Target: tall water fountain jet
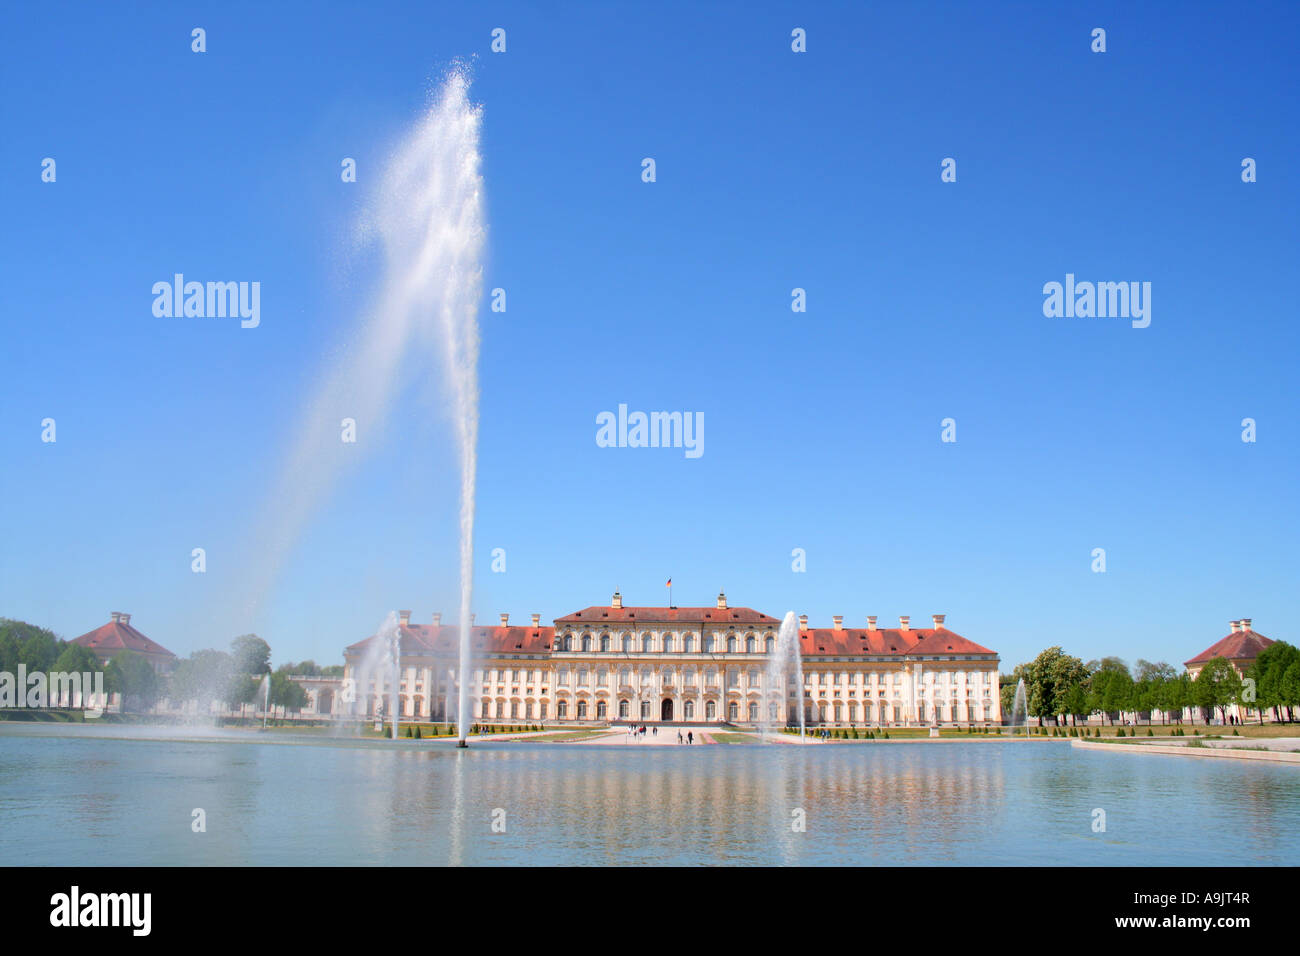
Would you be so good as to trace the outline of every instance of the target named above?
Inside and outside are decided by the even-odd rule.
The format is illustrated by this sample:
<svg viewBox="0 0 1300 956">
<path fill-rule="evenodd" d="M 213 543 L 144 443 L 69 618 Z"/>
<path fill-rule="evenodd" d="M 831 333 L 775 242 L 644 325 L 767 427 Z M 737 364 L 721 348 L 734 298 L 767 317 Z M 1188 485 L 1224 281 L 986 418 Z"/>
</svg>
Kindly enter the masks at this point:
<svg viewBox="0 0 1300 956">
<path fill-rule="evenodd" d="M 1010 730 L 1013 737 L 1017 723 L 1017 713 L 1022 715 L 1020 723 L 1025 728 L 1026 736 L 1028 736 L 1027 723 L 1027 705 L 1023 679 L 1020 679 L 1017 684 L 1012 709 Z"/>
<path fill-rule="evenodd" d="M 263 713 L 264 719 L 263 730 L 265 730 L 267 725 L 267 716 L 269 709 L 269 697 L 271 686 L 270 674 L 267 674 L 261 683 L 260 689 L 263 699 Z"/>
<path fill-rule="evenodd" d="M 441 357 L 443 372 L 437 380 L 446 388 L 460 466 L 459 546 L 460 620 L 458 731 L 463 746 L 469 721 L 470 630 L 478 416 L 479 311 L 486 232 L 480 150 L 481 108 L 469 102 L 469 72 L 459 64 L 448 73 L 427 112 L 394 150 L 367 204 L 362 236 L 378 241 L 384 255 L 384 270 L 376 301 L 357 337 L 318 386 L 259 521 L 258 546 L 246 578 L 255 590 L 238 603 L 250 618 L 343 467 L 339 454 L 338 422 L 345 417 L 381 430 L 399 386 L 429 380 L 428 358 Z M 380 448 L 380 442 L 366 442 L 364 447 Z"/>
<path fill-rule="evenodd" d="M 400 625 L 398 613 L 390 610 L 382 624 L 368 644 L 355 671 L 358 703 L 364 716 L 367 701 L 377 698 L 392 720 L 391 738 L 396 739 L 398 735 L 399 712 L 400 650 Z M 388 705 L 384 707 L 385 690 L 387 690 Z M 375 685 L 371 690 L 372 679 Z"/>
<path fill-rule="evenodd" d="M 478 367 L 480 338 L 478 312 L 482 291 L 482 261 L 485 232 L 479 139 L 482 113 L 468 98 L 469 78 L 464 68 L 454 70 L 447 78 L 438 101 L 397 154 L 386 173 L 378 222 L 389 257 L 390 277 L 420 331 L 436 335 L 442 353 L 450 397 L 460 465 L 459 549 L 460 567 L 460 621 L 458 727 L 459 745 L 465 747 L 469 721 L 470 626 L 473 586 L 473 547 L 479 395 Z"/>
<path fill-rule="evenodd" d="M 771 720 L 769 714 L 775 701 L 780 725 L 786 722 L 787 693 L 789 680 L 792 674 L 796 682 L 797 708 L 801 741 L 805 735 L 805 720 L 803 704 L 803 677 L 798 622 L 792 610 L 786 614 L 779 629 L 776 646 L 768 662 L 766 678 L 766 698 L 760 724 L 762 735 L 766 738 Z"/>
</svg>

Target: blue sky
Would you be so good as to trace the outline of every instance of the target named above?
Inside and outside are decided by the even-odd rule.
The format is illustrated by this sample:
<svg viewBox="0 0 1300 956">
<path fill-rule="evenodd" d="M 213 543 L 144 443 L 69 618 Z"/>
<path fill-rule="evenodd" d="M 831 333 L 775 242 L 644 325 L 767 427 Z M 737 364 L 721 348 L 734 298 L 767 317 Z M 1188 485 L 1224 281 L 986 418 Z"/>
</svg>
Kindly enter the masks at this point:
<svg viewBox="0 0 1300 956">
<path fill-rule="evenodd" d="M 670 575 L 677 605 L 710 603 L 724 586 L 732 603 L 853 624 L 946 612 L 951 629 L 1001 652 L 1007 669 L 1053 643 L 1081 656 L 1187 660 L 1248 615 L 1262 634 L 1297 641 L 1297 253 L 1296 5 L 963 4 L 345 5 L 227 3 L 9 9 L 0 34 L 4 203 L 4 400 L 0 410 L 0 612 L 76 637 L 123 609 L 144 632 L 181 655 L 254 629 L 284 659 L 335 661 L 394 607 L 455 617 L 457 469 L 446 416 L 427 396 L 439 370 L 432 362 L 334 486 L 275 580 L 249 580 L 261 542 L 257 520 L 315 382 L 341 361 L 376 287 L 376 257 L 353 241 L 366 190 L 453 60 L 469 59 L 484 117 L 482 149 L 489 227 L 485 289 L 506 288 L 508 312 L 484 312 L 475 608 L 480 622 L 554 617 L 622 593 L 627 604 L 663 604 Z M 153 316 L 151 285 L 173 275 L 262 282 L 261 324 Z M 618 407 L 703 412 L 706 450 L 597 448 L 595 417 Z M 1043 284 L 1078 279 L 1152 283 L 1151 327 L 1116 319 L 1043 317 Z M 357 158 L 359 183 L 340 182 L 341 158 Z M 944 157 L 957 159 L 957 183 L 939 182 Z M 1258 161 L 1258 183 L 1241 182 L 1242 158 Z M 207 573 L 190 572 L 192 548 L 206 548 Z M 792 28 L 807 29 L 807 53 L 790 51 Z M 792 288 L 807 289 L 808 312 L 791 312 Z M 190 52 L 194 26 L 207 30 L 207 53 Z M 1107 29 L 1107 52 L 1090 51 L 1092 28 Z M 489 52 L 494 27 L 507 30 L 506 53 Z M 506 573 L 491 573 L 491 548 L 505 548 Z M 641 182 L 642 157 L 656 159 L 657 182 Z M 57 160 L 57 182 L 41 182 L 42 158 Z M 956 420 L 957 442 L 940 442 L 940 421 Z M 1257 420 L 1258 441 L 1241 442 L 1244 417 Z M 56 419 L 57 442 L 40 441 L 44 418 Z M 807 572 L 792 572 L 792 549 L 805 549 Z M 1090 570 L 1096 547 L 1106 549 L 1106 573 Z M 251 590 L 263 597 L 255 616 L 240 603 Z"/>
</svg>

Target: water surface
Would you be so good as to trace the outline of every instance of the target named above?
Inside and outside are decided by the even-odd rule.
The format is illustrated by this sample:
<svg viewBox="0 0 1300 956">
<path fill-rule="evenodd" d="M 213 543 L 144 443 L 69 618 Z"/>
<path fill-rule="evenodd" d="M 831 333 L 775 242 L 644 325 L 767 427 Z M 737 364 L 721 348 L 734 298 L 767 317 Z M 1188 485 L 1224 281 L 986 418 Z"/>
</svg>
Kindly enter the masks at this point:
<svg viewBox="0 0 1300 956">
<path fill-rule="evenodd" d="M 1296 864 L 1300 853 L 1300 767 L 1076 750 L 1056 741 L 884 742 L 820 746 L 602 747 L 535 743 L 478 743 L 462 751 L 445 742 L 355 740 L 232 731 L 205 739 L 163 729 L 0 724 L 0 865 L 527 865 L 560 864 L 1029 865 Z M 206 811 L 206 833 L 192 832 L 193 809 Z M 1105 832 L 1093 832 L 1094 809 L 1105 810 Z"/>
</svg>

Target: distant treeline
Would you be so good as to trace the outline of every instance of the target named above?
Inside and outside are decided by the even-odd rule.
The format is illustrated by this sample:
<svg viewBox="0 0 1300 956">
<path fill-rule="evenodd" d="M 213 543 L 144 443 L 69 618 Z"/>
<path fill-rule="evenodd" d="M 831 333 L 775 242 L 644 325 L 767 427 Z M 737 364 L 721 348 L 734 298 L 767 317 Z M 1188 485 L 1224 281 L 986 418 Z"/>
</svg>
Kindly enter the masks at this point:
<svg viewBox="0 0 1300 956">
<path fill-rule="evenodd" d="M 1257 712 L 1260 722 L 1270 710 L 1274 720 L 1294 720 L 1294 708 L 1300 707 L 1300 649 L 1279 640 L 1263 650 L 1243 678 L 1226 658 L 1216 657 L 1206 662 L 1195 679 L 1164 662 L 1137 661 L 1136 676 L 1119 657 L 1108 657 L 1086 663 L 1054 646 L 1043 651 L 1034 661 L 1020 665 L 1002 678 L 1001 699 L 1004 718 L 1011 718 L 1017 682 L 1024 680 L 1028 716 L 1076 720 L 1098 712 L 1114 724 L 1126 714 L 1139 715 L 1160 711 L 1166 724 L 1171 717 L 1180 724 L 1185 710 L 1198 711 L 1207 722 L 1216 712 L 1226 721 L 1226 708 L 1235 704 Z"/>
<path fill-rule="evenodd" d="M 105 691 L 122 695 L 123 709 L 148 709 L 164 698 L 174 702 L 195 701 L 204 713 L 213 702 L 223 703 L 230 710 L 261 702 L 261 683 L 270 674 L 270 705 L 288 712 L 297 711 L 309 702 L 303 687 L 287 679 L 291 676 L 343 677 L 343 665 L 321 666 L 310 660 L 285 664 L 271 671 L 269 644 L 255 634 L 242 635 L 233 639 L 229 651 L 210 649 L 193 652 L 188 659 L 178 659 L 171 674 L 160 677 L 143 656 L 131 651 L 121 651 L 102 667 L 92 650 L 62 639 L 44 627 L 0 617 L 0 672 L 17 673 L 20 663 L 29 672 L 104 672 Z"/>
</svg>

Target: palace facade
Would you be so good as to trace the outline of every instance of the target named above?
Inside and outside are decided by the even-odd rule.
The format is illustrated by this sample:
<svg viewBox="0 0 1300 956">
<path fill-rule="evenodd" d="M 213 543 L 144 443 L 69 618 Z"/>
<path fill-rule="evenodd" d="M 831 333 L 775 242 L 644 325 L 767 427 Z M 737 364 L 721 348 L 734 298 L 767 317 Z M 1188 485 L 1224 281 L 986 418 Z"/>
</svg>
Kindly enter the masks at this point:
<svg viewBox="0 0 1300 956">
<path fill-rule="evenodd" d="M 562 616 L 544 627 L 535 613 L 529 626 L 511 626 L 505 613 L 496 627 L 471 626 L 472 661 L 470 696 L 475 721 L 517 723 L 639 722 L 759 724 L 766 710 L 768 722 L 796 724 L 802 706 L 807 724 L 834 726 L 910 726 L 1001 722 L 997 653 L 946 629 L 943 615 L 933 615 L 931 628 L 913 628 L 905 615 L 896 627 L 878 627 L 876 617 L 868 617 L 866 628 L 845 627 L 837 615 L 831 628 L 809 628 L 806 615 L 798 620 L 804 682 L 800 689 L 791 675 L 785 688 L 769 687 L 768 663 L 775 650 L 781 621 L 749 607 L 731 607 L 722 593 L 713 607 L 629 607 L 616 592 L 608 606 L 594 606 Z M 428 625 L 413 624 L 409 611 L 401 611 L 398 626 L 399 664 L 398 708 L 403 719 L 454 720 L 458 701 L 459 627 L 442 624 L 438 613 Z M 354 700 L 334 710 L 372 717 L 387 712 L 391 676 L 373 673 L 377 636 L 346 647 L 344 689 Z"/>
</svg>

